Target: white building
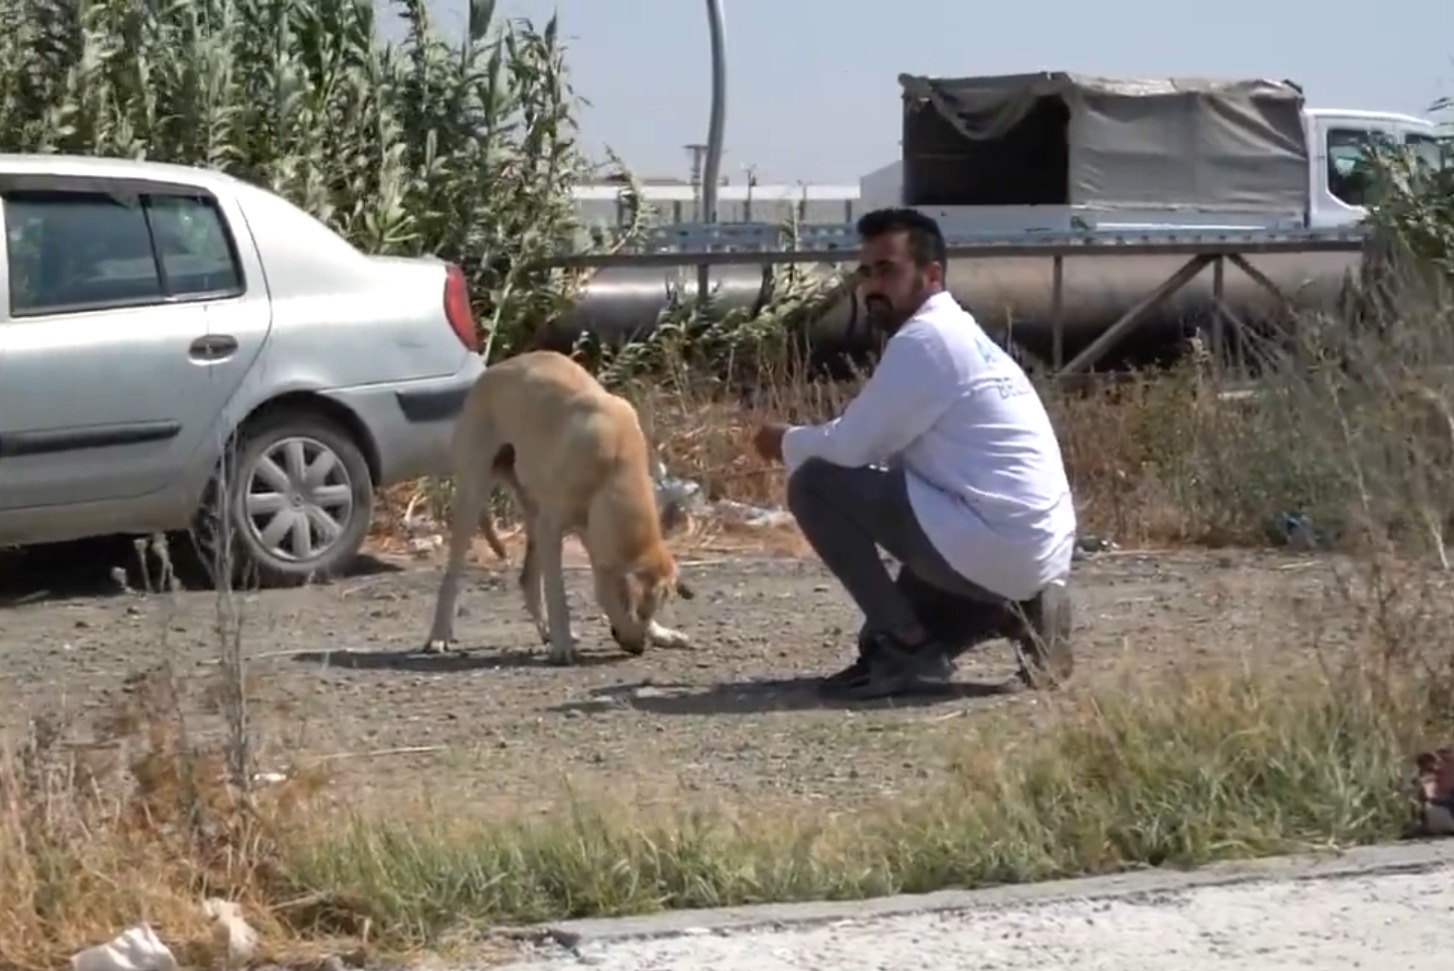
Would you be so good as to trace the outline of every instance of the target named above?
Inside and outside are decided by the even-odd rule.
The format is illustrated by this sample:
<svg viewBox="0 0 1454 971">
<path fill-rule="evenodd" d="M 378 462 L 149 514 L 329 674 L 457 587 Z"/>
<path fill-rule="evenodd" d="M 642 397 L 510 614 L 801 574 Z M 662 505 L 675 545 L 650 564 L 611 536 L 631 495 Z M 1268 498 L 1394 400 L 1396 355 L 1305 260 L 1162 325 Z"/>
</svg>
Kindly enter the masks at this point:
<svg viewBox="0 0 1454 971">
<path fill-rule="evenodd" d="M 835 224 L 852 223 L 859 214 L 860 188 L 854 185 L 776 184 L 731 184 L 718 187 L 718 221 L 725 223 L 783 223 L 795 217 L 800 223 Z M 640 186 L 645 203 L 654 208 L 662 223 L 688 223 L 700 221 L 699 189 L 691 184 L 677 183 L 647 183 Z M 575 194 L 577 206 L 586 225 L 621 225 L 625 219 L 625 208 L 620 200 L 624 186 L 614 183 L 596 183 L 577 187 Z"/>
<path fill-rule="evenodd" d="M 859 201 L 864 212 L 882 208 L 896 207 L 902 204 L 903 163 L 900 159 L 872 171 L 861 177 L 859 185 Z"/>
</svg>

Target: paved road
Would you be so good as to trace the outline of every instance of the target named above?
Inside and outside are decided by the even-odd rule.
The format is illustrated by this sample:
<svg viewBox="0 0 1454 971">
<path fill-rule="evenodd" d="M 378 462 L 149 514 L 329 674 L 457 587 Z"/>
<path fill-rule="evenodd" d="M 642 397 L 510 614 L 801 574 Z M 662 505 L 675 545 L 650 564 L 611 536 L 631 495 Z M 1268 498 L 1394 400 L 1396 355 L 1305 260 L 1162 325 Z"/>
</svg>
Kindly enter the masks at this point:
<svg viewBox="0 0 1454 971">
<path fill-rule="evenodd" d="M 611 934 L 608 921 L 594 924 L 602 933 L 585 933 L 573 952 L 542 953 L 510 967 L 512 971 L 565 971 L 589 967 L 599 971 L 920 971 L 925 968 L 974 968 L 978 971 L 1049 971 L 1053 969 L 1140 971 L 1238 969 L 1315 971 L 1360 968 L 1390 971 L 1450 971 L 1449 935 L 1454 923 L 1454 862 L 1444 848 L 1422 872 L 1379 872 L 1377 862 L 1343 867 L 1341 873 L 1278 878 L 1271 872 L 1241 883 L 1191 885 L 1178 890 L 1162 879 L 1160 889 L 1100 890 L 1077 898 L 1069 881 L 1056 894 L 928 913 L 860 914 L 812 925 L 672 928 L 669 936 L 643 937 Z"/>
</svg>

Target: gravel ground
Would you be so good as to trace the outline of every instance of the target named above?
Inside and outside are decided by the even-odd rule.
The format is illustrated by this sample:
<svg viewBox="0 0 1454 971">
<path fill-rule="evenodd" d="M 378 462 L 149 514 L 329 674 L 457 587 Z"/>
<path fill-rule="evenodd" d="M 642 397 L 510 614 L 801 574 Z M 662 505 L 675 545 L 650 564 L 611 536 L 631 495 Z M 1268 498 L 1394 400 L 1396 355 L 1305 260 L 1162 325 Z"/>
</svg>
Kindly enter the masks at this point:
<svg viewBox="0 0 1454 971">
<path fill-rule="evenodd" d="M 548 808 L 568 777 L 577 791 L 599 786 L 649 802 L 697 798 L 739 805 L 826 803 L 836 808 L 934 783 L 951 765 L 953 744 L 968 717 L 991 711 L 1034 711 L 1031 693 L 1005 689 L 1013 674 L 1011 650 L 1001 643 L 963 661 L 958 692 L 930 703 L 825 707 L 804 680 L 841 665 L 851 650 L 858 619 L 848 600 L 814 562 L 782 557 L 682 553 L 678 556 L 699 597 L 671 605 L 667 621 L 696 637 L 698 648 L 627 657 L 614 648 L 589 602 L 588 576 L 576 555 L 568 579 L 576 628 L 584 640 L 585 662 L 572 670 L 546 667 L 515 587 L 515 566 L 484 557 L 467 579 L 457 631 L 465 653 L 446 659 L 415 654 L 426 633 L 439 571 L 438 562 L 379 563 L 373 573 L 306 589 L 238 594 L 254 727 L 262 739 L 264 768 L 321 756 L 354 797 L 383 799 L 426 791 L 467 797 L 477 811 L 511 814 Z M 94 739 L 126 693 L 125 680 L 169 657 L 192 691 L 193 731 L 217 736 L 215 596 L 202 592 L 151 596 L 120 591 L 109 575 L 127 550 L 81 551 L 60 571 L 0 557 L 0 731 L 20 729 L 38 711 L 58 718 L 76 743 Z M 1091 679 L 1224 658 L 1305 649 L 1310 637 L 1289 625 L 1289 603 L 1304 602 L 1326 614 L 1327 571 L 1307 557 L 1192 553 L 1134 555 L 1114 553 L 1079 564 L 1074 585 L 1080 677 Z"/>
<path fill-rule="evenodd" d="M 915 971 L 922 968 L 975 968 L 984 971 L 1044 971 L 1105 969 L 1119 971 L 1206 971 L 1247 968 L 1322 971 L 1363 968 L 1391 971 L 1443 971 L 1449 967 L 1446 927 L 1454 901 L 1454 869 L 1421 873 L 1310 881 L 1282 881 L 1202 888 L 1135 899 L 1082 900 L 942 913 L 915 914 L 798 929 L 754 930 L 601 943 L 567 954 L 510 964 L 511 971 L 570 971 L 588 966 L 596 971 L 815 971 Z"/>
</svg>

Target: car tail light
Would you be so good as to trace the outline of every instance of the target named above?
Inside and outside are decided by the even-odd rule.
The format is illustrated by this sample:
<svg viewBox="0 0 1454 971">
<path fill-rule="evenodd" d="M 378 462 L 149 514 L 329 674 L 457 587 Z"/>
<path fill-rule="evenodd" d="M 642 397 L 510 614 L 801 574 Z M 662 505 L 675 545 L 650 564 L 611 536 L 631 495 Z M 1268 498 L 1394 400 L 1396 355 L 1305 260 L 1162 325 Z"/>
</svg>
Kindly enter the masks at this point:
<svg viewBox="0 0 1454 971">
<path fill-rule="evenodd" d="M 467 281 L 461 268 L 453 264 L 448 264 L 444 295 L 444 309 L 450 326 L 460 341 L 469 351 L 478 353 L 480 345 L 470 302 Z"/>
</svg>

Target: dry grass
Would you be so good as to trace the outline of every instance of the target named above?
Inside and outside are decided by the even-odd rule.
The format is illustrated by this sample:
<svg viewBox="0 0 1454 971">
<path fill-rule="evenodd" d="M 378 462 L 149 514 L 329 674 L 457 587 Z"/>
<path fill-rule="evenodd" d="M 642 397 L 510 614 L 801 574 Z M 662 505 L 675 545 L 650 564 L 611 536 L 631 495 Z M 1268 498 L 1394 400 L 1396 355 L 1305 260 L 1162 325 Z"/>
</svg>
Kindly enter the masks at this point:
<svg viewBox="0 0 1454 971">
<path fill-rule="evenodd" d="M 504 823 L 425 798 L 384 815 L 333 790 L 323 773 L 301 771 L 248 797 L 230 784 L 221 744 L 188 738 L 165 670 L 135 683 L 112 718 L 108 742 L 83 752 L 64 746 L 58 728 L 39 725 L 29 743 L 0 760 L 0 965 L 38 969 L 146 919 L 184 962 L 208 964 L 207 930 L 198 905 L 206 895 L 237 899 L 264 936 L 265 956 L 305 964 L 327 949 L 363 957 L 431 950 L 479 955 L 481 932 L 493 926 L 577 916 L 787 900 L 846 898 L 1206 861 L 1397 838 L 1408 824 L 1410 755 L 1448 737 L 1454 723 L 1447 658 L 1408 646 L 1436 643 L 1451 618 L 1448 580 L 1406 564 L 1382 563 L 1329 594 L 1355 606 L 1351 627 L 1334 631 L 1306 630 L 1324 642 L 1315 662 L 1293 666 L 1278 658 L 1182 670 L 1154 683 L 1132 678 L 1045 697 L 1033 712 L 966 720 L 946 789 L 844 813 L 767 814 L 731 804 L 712 810 L 643 808 L 624 793 L 583 793 L 553 813 Z"/>
<path fill-rule="evenodd" d="M 1046 697 L 1030 732 L 989 716 L 966 724 L 950 790 L 834 816 L 757 814 L 749 807 L 646 812 L 621 794 L 589 794 L 549 815 L 502 825 L 421 798 L 412 812 L 380 816 L 333 794 L 317 774 L 260 790 L 250 803 L 227 780 L 225 752 L 189 743 L 163 690 L 133 693 L 135 711 L 117 721 L 111 760 L 67 749 L 46 729 L 0 765 L 0 965 L 40 969 L 143 918 L 194 957 L 206 935 L 197 905 L 207 895 L 240 899 L 276 954 L 312 941 L 395 952 L 472 947 L 489 925 L 668 908 L 871 895 L 1168 865 L 1397 838 L 1409 823 L 1411 757 L 1454 733 L 1454 655 L 1446 641 L 1451 618 L 1448 571 L 1434 569 L 1454 507 L 1447 481 L 1449 385 L 1438 368 L 1454 358 L 1454 302 L 1412 304 L 1374 338 L 1305 320 L 1311 358 L 1338 364 L 1309 373 L 1272 360 L 1261 399 L 1228 403 L 1204 366 L 1086 395 L 1049 394 L 1088 529 L 1130 544 L 1265 542 L 1285 511 L 1307 515 L 1324 541 L 1366 554 L 1346 586 L 1332 591 L 1357 618 L 1345 630 L 1322 631 L 1290 607 L 1286 618 L 1317 642 L 1316 662 L 1295 665 L 1283 656 L 1240 668 L 1189 668 L 1155 684 L 1135 679 Z M 782 490 L 779 475 L 747 456 L 743 441 L 757 420 L 825 418 L 852 389 L 777 379 L 752 405 L 670 376 L 630 386 L 673 472 L 699 480 L 710 497 L 774 505 Z"/>
</svg>

